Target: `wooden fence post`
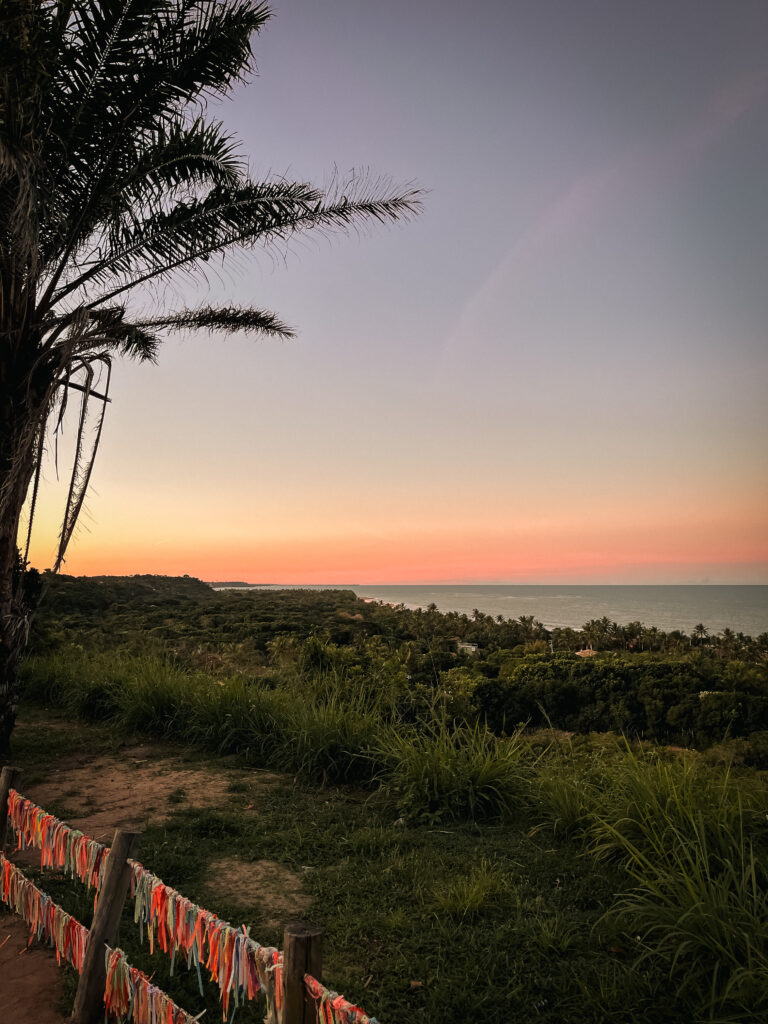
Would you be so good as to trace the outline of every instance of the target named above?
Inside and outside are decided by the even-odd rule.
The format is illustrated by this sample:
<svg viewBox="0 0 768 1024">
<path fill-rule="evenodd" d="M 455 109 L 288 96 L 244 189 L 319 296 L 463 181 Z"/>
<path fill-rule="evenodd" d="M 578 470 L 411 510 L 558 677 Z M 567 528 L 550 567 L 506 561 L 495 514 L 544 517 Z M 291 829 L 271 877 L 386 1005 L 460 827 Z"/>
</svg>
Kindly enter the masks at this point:
<svg viewBox="0 0 768 1024">
<path fill-rule="evenodd" d="M 303 978 L 306 973 L 321 981 L 322 963 L 322 931 L 302 923 L 289 923 L 284 930 L 284 956 L 283 969 L 284 1007 L 283 1024 L 316 1024 L 317 1013 L 314 1001 L 306 990 Z"/>
<path fill-rule="evenodd" d="M 104 1017 L 104 995 L 106 980 L 105 957 L 105 944 L 114 947 L 120 920 L 131 877 L 131 868 L 127 861 L 137 852 L 140 834 L 117 829 L 105 869 L 104 879 L 89 933 L 74 1005 L 72 1020 L 78 1024 L 97 1024 Z"/>
<path fill-rule="evenodd" d="M 0 853 L 4 850 L 6 841 L 8 810 L 8 801 L 9 791 L 14 788 L 22 770 L 17 767 L 5 766 L 0 773 Z"/>
</svg>

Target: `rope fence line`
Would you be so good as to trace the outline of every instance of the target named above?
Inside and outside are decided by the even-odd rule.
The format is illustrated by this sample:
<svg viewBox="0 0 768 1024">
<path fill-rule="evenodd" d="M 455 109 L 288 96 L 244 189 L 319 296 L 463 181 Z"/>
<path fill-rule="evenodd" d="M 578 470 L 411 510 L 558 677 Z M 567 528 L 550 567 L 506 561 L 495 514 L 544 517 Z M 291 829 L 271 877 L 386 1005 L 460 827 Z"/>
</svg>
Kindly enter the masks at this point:
<svg viewBox="0 0 768 1024">
<path fill-rule="evenodd" d="M 284 953 L 253 940 L 244 925 L 238 929 L 197 905 L 160 880 L 136 860 L 126 860 L 131 872 L 130 894 L 134 901 L 134 916 L 142 941 L 146 935 L 153 955 L 156 936 L 159 949 L 171 957 L 171 975 L 177 952 L 185 954 L 187 970 L 196 969 L 200 994 L 204 994 L 200 966 L 205 967 L 218 987 L 225 1022 L 232 1002 L 235 1008 L 264 992 L 267 1004 L 267 1024 L 379 1024 L 361 1009 L 322 984 L 306 967 L 320 974 L 320 932 L 311 932 L 318 939 L 311 958 L 299 949 L 301 930 L 285 929 Z M 41 850 L 41 868 L 55 868 L 95 890 L 94 907 L 106 877 L 110 848 L 62 822 L 8 785 L 0 814 L 7 812 L 7 821 L 17 835 L 18 849 L 35 848 Z M 131 1013 L 135 1024 L 184 1024 L 195 1019 L 173 1004 L 169 997 L 125 961 L 123 952 L 107 945 L 106 965 L 107 979 L 104 1001 L 107 1012 Z M 289 980 L 284 970 L 289 959 L 291 966 Z M 301 954 L 307 958 L 304 967 L 298 964 Z M 293 989 L 296 983 L 302 988 L 299 994 Z M 3 858 L 23 879 L 23 874 Z"/>
<path fill-rule="evenodd" d="M 34 938 L 48 943 L 55 950 L 57 963 L 67 962 L 81 974 L 89 936 L 88 929 L 66 912 L 0 853 L 0 898 L 30 926 L 29 945 Z M 197 1020 L 178 1006 L 140 971 L 128 964 L 121 950 L 113 950 L 105 945 L 106 965 L 106 983 L 102 1000 L 106 1011 L 121 1020 L 133 1019 L 134 1024 L 192 1024 Z"/>
<path fill-rule="evenodd" d="M 30 927 L 29 945 L 33 938 L 46 942 L 55 949 L 57 963 L 61 964 L 62 960 L 71 964 L 80 974 L 88 936 L 88 929 L 66 912 L 45 893 L 34 885 L 17 866 L 8 861 L 0 851 L 0 896 L 5 904 L 23 919 Z"/>
<path fill-rule="evenodd" d="M 304 974 L 304 981 L 306 989 L 316 1004 L 317 1019 L 320 1024 L 378 1024 L 375 1018 L 371 1018 L 360 1008 L 352 1004 L 341 995 L 327 988 L 320 982 L 309 974 Z"/>
<path fill-rule="evenodd" d="M 264 947 L 249 937 L 245 929 L 238 929 L 190 901 L 134 860 L 130 860 L 131 874 L 131 895 L 134 900 L 134 921 L 138 924 L 140 936 L 149 940 L 150 953 L 154 955 L 155 937 L 160 950 L 171 957 L 171 972 L 177 951 L 186 953 L 187 969 L 196 969 L 201 996 L 204 990 L 199 967 L 205 966 L 218 986 L 226 1021 L 231 999 L 236 1008 L 247 999 L 254 999 L 262 988 L 267 998 L 269 1020 L 281 1009 L 280 990 L 281 955 L 272 947 Z M 8 797 L 8 823 L 18 835 L 18 849 L 35 848 L 41 850 L 41 868 L 55 867 L 99 891 L 103 882 L 110 849 L 72 828 L 12 789 Z"/>
<path fill-rule="evenodd" d="M 122 950 L 105 946 L 106 984 L 104 998 L 105 1014 L 123 1020 L 130 1018 L 137 1024 L 195 1024 L 199 1017 L 193 1017 L 174 1003 L 166 993 L 152 983 L 144 973 L 129 964 Z"/>
<path fill-rule="evenodd" d="M 33 847 L 41 851 L 41 868 L 58 868 L 71 878 L 76 878 L 90 888 L 100 889 L 110 849 L 76 829 L 72 828 L 31 801 L 25 798 L 12 788 L 8 795 L 8 822 L 18 836 L 18 849 Z"/>
<path fill-rule="evenodd" d="M 186 953 L 187 969 L 196 969 L 201 996 L 203 991 L 200 969 L 201 963 L 210 971 L 211 979 L 218 984 L 225 1020 L 228 1013 L 231 996 L 236 1009 L 243 1001 L 255 998 L 261 989 L 267 997 L 268 1014 L 281 1009 L 281 987 L 282 955 L 273 947 L 266 947 L 251 939 L 245 927 L 238 929 L 187 899 L 159 879 L 136 861 L 132 861 L 131 894 L 134 900 L 134 920 L 139 926 L 141 937 L 149 936 L 150 953 L 154 952 L 155 930 L 160 950 L 171 957 L 172 967 L 177 950 Z"/>
</svg>

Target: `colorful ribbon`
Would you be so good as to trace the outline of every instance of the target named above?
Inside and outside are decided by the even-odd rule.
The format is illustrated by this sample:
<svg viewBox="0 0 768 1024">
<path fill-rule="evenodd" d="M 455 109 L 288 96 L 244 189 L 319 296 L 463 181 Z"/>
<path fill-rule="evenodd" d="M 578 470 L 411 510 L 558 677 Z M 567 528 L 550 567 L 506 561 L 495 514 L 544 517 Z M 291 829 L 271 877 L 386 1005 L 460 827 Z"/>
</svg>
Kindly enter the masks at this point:
<svg viewBox="0 0 768 1024">
<path fill-rule="evenodd" d="M 18 849 L 33 847 L 41 850 L 41 868 L 49 867 L 62 869 L 65 874 L 99 890 L 102 884 L 109 848 L 91 839 L 80 831 L 73 829 L 29 800 L 23 797 L 15 790 L 11 788 L 8 799 L 8 820 L 18 836 Z"/>
<path fill-rule="evenodd" d="M 319 1024 L 378 1024 L 376 1018 L 370 1017 L 360 1008 L 350 1003 L 341 995 L 328 989 L 320 982 L 309 974 L 304 974 L 304 982 L 307 990 L 316 1003 L 318 1020 Z"/>
<path fill-rule="evenodd" d="M 88 930 L 59 906 L 45 893 L 40 890 L 14 865 L 0 853 L 0 895 L 5 903 L 20 916 L 30 926 L 29 945 L 34 937 L 47 942 L 55 949 L 58 964 L 65 960 L 80 973 L 88 937 Z"/>
<path fill-rule="evenodd" d="M 30 926 L 29 945 L 34 938 L 46 941 L 55 948 L 58 964 L 66 960 L 81 974 L 89 932 L 85 927 L 69 915 L 46 894 L 37 888 L 19 869 L 0 854 L 0 898 Z M 126 963 L 123 952 L 106 947 L 106 980 L 104 1000 L 106 1014 L 124 1020 L 129 1017 L 137 1024 L 194 1024 L 195 1018 L 179 1007 L 160 989 L 152 985 L 146 975 Z"/>
<path fill-rule="evenodd" d="M 178 950 L 185 954 L 187 968 L 197 970 L 201 992 L 200 966 L 204 966 L 218 985 L 225 1019 L 229 1011 L 230 998 L 238 1006 L 247 999 L 254 999 L 262 988 L 267 998 L 269 1021 L 282 1004 L 282 954 L 272 947 L 265 947 L 249 937 L 245 925 L 238 929 L 187 899 L 159 879 L 137 862 L 130 861 L 132 869 L 131 894 L 134 900 L 134 917 L 142 935 L 147 935 L 152 954 L 156 938 L 161 950 L 174 958 Z"/>
<path fill-rule="evenodd" d="M 135 1024 L 194 1024 L 196 1019 L 175 1004 L 166 993 L 152 984 L 147 976 L 127 962 L 125 955 L 119 948 L 113 949 L 106 946 L 106 981 L 104 1001 L 106 1015 L 124 1021 L 131 1018 Z"/>
</svg>

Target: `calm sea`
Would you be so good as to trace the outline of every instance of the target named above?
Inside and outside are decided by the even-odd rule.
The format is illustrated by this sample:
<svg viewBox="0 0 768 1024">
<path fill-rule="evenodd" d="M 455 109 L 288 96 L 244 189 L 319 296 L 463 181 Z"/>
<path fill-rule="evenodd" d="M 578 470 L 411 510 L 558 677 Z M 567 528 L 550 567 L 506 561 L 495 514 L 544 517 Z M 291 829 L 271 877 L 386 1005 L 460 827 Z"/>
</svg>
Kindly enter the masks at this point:
<svg viewBox="0 0 768 1024">
<path fill-rule="evenodd" d="M 680 629 L 688 632 L 701 622 L 713 633 L 728 628 L 754 636 L 768 631 L 768 585 L 727 586 L 723 585 L 637 586 L 517 586 L 510 585 L 438 586 L 395 585 L 385 586 L 334 585 L 334 589 L 352 589 L 359 597 L 405 605 L 410 608 L 425 607 L 433 602 L 441 612 L 454 611 L 469 614 L 476 608 L 487 614 L 516 618 L 522 615 L 532 615 L 548 627 L 580 627 L 588 620 L 605 616 L 621 624 L 636 621 L 665 630 Z M 313 585 L 306 589 L 324 589 Z"/>
</svg>

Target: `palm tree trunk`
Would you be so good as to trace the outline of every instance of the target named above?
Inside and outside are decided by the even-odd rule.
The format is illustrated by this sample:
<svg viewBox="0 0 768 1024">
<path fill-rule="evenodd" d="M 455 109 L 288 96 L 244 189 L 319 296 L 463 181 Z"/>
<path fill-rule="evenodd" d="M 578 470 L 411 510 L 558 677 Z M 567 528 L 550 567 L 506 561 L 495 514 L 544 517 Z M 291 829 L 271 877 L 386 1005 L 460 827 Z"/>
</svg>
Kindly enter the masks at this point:
<svg viewBox="0 0 768 1024">
<path fill-rule="evenodd" d="M 23 572 L 19 574 L 18 531 L 21 514 L 34 467 L 34 436 L 29 433 L 30 419 L 36 412 L 30 405 L 30 399 L 15 403 L 8 390 L 0 401 L 0 759 L 9 753 L 10 739 L 15 723 L 19 689 L 18 668 L 28 637 L 28 616 L 22 592 Z M 8 376 L 2 372 L 8 367 L 0 367 L 0 379 Z"/>
<path fill-rule="evenodd" d="M 3 526 L 0 537 L 0 760 L 10 753 L 10 738 L 15 724 L 19 689 L 18 672 L 19 660 L 26 645 L 27 633 L 27 620 L 21 601 L 15 591 L 15 569 L 17 557 L 15 538 L 11 539 Z"/>
</svg>

